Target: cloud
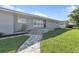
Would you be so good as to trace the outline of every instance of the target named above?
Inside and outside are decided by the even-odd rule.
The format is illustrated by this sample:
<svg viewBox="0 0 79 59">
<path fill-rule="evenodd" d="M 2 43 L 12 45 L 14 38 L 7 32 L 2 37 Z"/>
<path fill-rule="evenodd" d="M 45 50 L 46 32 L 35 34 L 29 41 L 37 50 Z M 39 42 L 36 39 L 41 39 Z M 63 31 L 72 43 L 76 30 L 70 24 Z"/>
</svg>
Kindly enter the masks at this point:
<svg viewBox="0 0 79 59">
<path fill-rule="evenodd" d="M 11 9 L 15 9 L 15 7 L 8 5 L 1 5 L 1 7 Z"/>
<path fill-rule="evenodd" d="M 71 13 L 71 12 L 78 7 L 75 6 L 70 6 L 66 7 L 64 11 L 67 15 Z"/>
<path fill-rule="evenodd" d="M 67 7 L 68 11 L 70 12 L 77 8 L 76 6 L 71 6 Z"/>
<path fill-rule="evenodd" d="M 13 6 L 9 5 L 1 5 L 0 7 L 6 8 L 18 11 L 23 12 L 25 12 L 23 9 L 17 8 Z"/>
<path fill-rule="evenodd" d="M 18 11 L 25 12 L 25 10 L 18 8 L 15 9 Z"/>
<path fill-rule="evenodd" d="M 30 14 L 32 14 L 41 16 L 45 17 L 49 17 L 47 15 L 38 11 L 35 11 Z"/>
</svg>

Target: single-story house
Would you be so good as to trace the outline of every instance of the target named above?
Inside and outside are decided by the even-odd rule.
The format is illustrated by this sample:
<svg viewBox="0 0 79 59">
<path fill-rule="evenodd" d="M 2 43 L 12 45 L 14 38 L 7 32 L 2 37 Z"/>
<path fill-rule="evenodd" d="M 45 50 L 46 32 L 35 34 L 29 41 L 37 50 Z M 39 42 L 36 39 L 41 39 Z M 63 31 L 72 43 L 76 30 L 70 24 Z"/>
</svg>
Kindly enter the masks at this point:
<svg viewBox="0 0 79 59">
<path fill-rule="evenodd" d="M 14 10 L 9 9 L 0 7 L 0 32 L 2 33 L 9 34 L 13 34 L 19 32 L 24 32 L 31 29 L 36 28 L 40 28 L 41 30 L 41 28 L 46 29 L 53 30 L 51 29 L 60 28 L 65 28 L 65 22 L 57 20 L 56 20 L 46 17 L 35 15 L 22 12 L 21 12 Z"/>
</svg>

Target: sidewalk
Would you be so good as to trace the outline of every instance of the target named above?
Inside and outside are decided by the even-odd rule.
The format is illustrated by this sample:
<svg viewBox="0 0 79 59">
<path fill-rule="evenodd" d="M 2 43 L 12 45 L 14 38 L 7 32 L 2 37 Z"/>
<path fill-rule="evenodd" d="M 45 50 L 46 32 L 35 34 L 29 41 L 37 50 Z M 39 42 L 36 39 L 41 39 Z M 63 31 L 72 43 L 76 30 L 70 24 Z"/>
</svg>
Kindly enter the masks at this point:
<svg viewBox="0 0 79 59">
<path fill-rule="evenodd" d="M 28 47 L 23 50 L 18 52 L 19 53 L 40 53 L 40 42 L 37 42 L 39 43 L 35 43 L 34 45 Z"/>
</svg>

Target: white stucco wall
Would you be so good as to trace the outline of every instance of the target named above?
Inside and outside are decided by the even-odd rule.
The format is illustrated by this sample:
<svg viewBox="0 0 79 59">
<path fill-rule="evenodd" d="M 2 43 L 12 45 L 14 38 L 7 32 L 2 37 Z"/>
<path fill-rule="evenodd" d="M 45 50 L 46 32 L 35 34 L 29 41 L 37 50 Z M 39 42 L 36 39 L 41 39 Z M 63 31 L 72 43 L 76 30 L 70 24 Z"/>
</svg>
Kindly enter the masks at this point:
<svg viewBox="0 0 79 59">
<path fill-rule="evenodd" d="M 64 22 L 60 22 L 62 23 L 59 23 L 60 28 L 66 28 L 66 23 Z"/>
<path fill-rule="evenodd" d="M 24 16 L 26 17 L 22 16 L 24 15 L 15 14 L 8 12 L 4 11 L 0 11 L 0 32 L 7 34 L 13 34 L 14 32 L 15 30 L 15 32 L 21 29 L 22 29 L 22 23 L 18 23 L 19 18 L 20 19 L 24 19 L 24 21 L 25 19 L 24 24 L 26 24 L 27 29 L 25 30 L 30 29 L 32 29 L 36 27 L 37 27 L 41 28 L 39 27 L 43 28 L 43 20 L 45 20 L 41 18 L 41 19 L 36 18 L 38 19 L 33 18 L 33 19 L 29 17 Z M 59 25 L 59 24 L 54 21 L 48 20 L 46 20 L 46 28 L 50 30 L 61 27 L 62 28 L 66 27 L 65 26 L 65 23 Z M 37 25 L 33 25 L 35 24 L 32 22 L 36 21 L 37 23 Z M 39 25 L 40 24 L 42 25 Z M 64 24 L 64 25 L 63 26 L 63 24 Z"/>
<path fill-rule="evenodd" d="M 17 28 L 19 29 L 22 28 L 22 23 L 25 24 L 27 28 L 26 28 L 26 30 L 31 29 L 33 28 L 33 19 L 29 19 L 27 17 L 26 18 L 24 17 L 23 19 L 22 17 L 19 16 L 18 18 L 18 20 L 22 20 L 22 21 L 19 22 L 19 26 L 17 22 L 17 26 L 18 26 Z M 24 20 L 24 21 L 23 20 Z M 23 22 L 22 22 L 23 21 Z"/>
<path fill-rule="evenodd" d="M 17 23 L 16 25 L 15 32 L 18 32 L 22 30 L 22 23 Z"/>
<path fill-rule="evenodd" d="M 33 27 L 33 19 L 30 19 L 26 18 L 26 24 L 28 28 L 28 29 L 32 29 Z"/>
<path fill-rule="evenodd" d="M 55 23 L 57 22 L 51 21 L 46 21 L 46 25 L 47 27 L 45 28 L 52 30 L 56 28 L 59 28 L 59 24 Z"/>
<path fill-rule="evenodd" d="M 13 32 L 13 14 L 12 13 L 8 13 L 6 12 L 0 11 L 0 32 L 7 34 L 12 34 Z"/>
</svg>

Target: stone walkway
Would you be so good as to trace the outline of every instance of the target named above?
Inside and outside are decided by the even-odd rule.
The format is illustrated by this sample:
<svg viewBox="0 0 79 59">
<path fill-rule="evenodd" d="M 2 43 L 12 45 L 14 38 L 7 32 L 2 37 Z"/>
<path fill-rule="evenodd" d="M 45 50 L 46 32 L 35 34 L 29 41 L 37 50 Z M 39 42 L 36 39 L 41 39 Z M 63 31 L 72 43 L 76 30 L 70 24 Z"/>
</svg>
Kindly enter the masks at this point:
<svg viewBox="0 0 79 59">
<path fill-rule="evenodd" d="M 34 53 L 39 53 L 40 51 L 40 41 L 42 37 L 42 35 L 33 35 L 31 36 L 30 37 L 30 38 L 24 42 L 24 43 L 17 51 L 17 53 L 29 53 L 27 52 Z"/>
</svg>

